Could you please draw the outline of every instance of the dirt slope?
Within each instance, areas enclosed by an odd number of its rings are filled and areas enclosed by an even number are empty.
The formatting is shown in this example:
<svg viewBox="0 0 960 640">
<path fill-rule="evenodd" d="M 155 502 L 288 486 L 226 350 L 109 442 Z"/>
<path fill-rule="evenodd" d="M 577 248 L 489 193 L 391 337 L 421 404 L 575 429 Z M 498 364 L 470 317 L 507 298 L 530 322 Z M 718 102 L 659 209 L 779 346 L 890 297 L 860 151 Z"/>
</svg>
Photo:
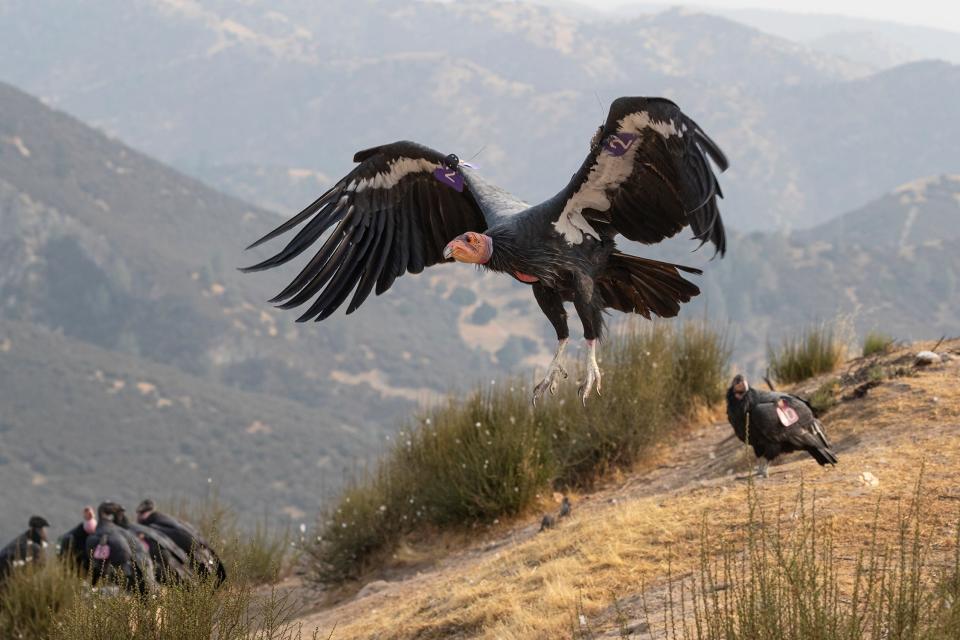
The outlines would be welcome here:
<svg viewBox="0 0 960 640">
<path fill-rule="evenodd" d="M 740 476 L 752 461 L 724 421 L 692 429 L 670 447 L 663 447 L 646 466 L 592 495 L 574 496 L 574 515 L 554 529 L 538 534 L 539 513 L 521 521 L 496 527 L 454 551 L 407 549 L 398 554 L 397 566 L 354 596 L 334 604 L 321 604 L 322 594 L 303 594 L 314 611 L 303 619 L 305 629 L 319 628 L 324 635 L 337 625 L 333 638 L 476 638 L 517 639 L 570 637 L 572 627 L 586 621 L 595 637 L 619 637 L 614 602 L 638 630 L 643 598 L 654 613 L 662 607 L 668 569 L 674 577 L 692 573 L 698 564 L 704 523 L 714 544 L 720 545 L 725 537 L 737 536 L 746 521 L 748 483 Z M 771 478 L 755 483 L 760 505 L 771 513 L 793 511 L 802 482 L 806 497 L 816 496 L 817 517 L 833 523 L 838 548 L 860 549 L 875 531 L 880 537 L 896 535 L 896 513 L 913 493 L 923 466 L 924 533 L 934 556 L 952 552 L 960 490 L 960 339 L 938 345 L 937 352 L 949 354 L 945 363 L 915 368 L 914 353 L 934 343 L 914 345 L 878 358 L 852 360 L 842 370 L 803 385 L 799 391 L 808 394 L 825 382 L 836 379 L 838 404 L 823 419 L 841 462 L 836 468 L 819 468 L 807 454 L 787 456 L 771 469 Z M 426 564 L 421 558 L 440 554 L 442 558 Z M 657 614 L 652 615 L 653 636 L 657 637 Z M 854 397 L 865 385 L 870 387 L 863 397 Z"/>
</svg>

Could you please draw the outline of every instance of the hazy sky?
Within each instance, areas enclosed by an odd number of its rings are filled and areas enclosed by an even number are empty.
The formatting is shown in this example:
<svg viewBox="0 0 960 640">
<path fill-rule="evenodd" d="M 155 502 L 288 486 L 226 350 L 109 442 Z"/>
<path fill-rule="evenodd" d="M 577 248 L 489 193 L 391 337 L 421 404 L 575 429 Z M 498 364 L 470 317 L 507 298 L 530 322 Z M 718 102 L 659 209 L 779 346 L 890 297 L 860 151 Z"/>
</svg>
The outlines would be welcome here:
<svg viewBox="0 0 960 640">
<path fill-rule="evenodd" d="M 694 2 L 680 2 L 672 3 L 666 0 L 665 4 L 672 4 L 705 8 L 747 8 L 770 9 L 806 13 L 818 13 L 851 16 L 935 27 L 960 32 L 960 2 L 945 0 L 872 1 L 868 0 L 700 0 Z M 612 8 L 625 4 L 643 4 L 643 2 L 634 2 L 622 0 L 580 0 L 581 4 L 602 8 Z"/>
</svg>

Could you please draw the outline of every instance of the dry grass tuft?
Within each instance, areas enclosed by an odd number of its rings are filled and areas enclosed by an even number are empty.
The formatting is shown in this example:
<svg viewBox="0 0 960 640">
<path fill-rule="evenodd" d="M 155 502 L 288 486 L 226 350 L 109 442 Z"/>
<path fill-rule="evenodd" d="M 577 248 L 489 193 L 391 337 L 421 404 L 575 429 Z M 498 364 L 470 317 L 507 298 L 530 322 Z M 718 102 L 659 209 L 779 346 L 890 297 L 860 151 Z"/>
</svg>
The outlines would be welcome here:
<svg viewBox="0 0 960 640">
<path fill-rule="evenodd" d="M 914 493 L 893 522 L 881 522 L 882 498 L 878 498 L 870 537 L 855 549 L 838 545 L 834 527 L 817 519 L 817 503 L 801 487 L 796 500 L 772 516 L 760 506 L 755 493 L 749 496 L 747 529 L 717 554 L 710 553 L 710 526 L 704 526 L 700 569 L 691 577 L 672 582 L 668 588 L 678 594 L 668 600 L 671 624 L 662 625 L 664 636 L 673 640 L 752 640 L 756 638 L 781 638 L 785 640 L 849 640 L 899 638 L 905 640 L 952 640 L 960 636 L 960 607 L 955 586 L 960 575 L 960 552 L 955 551 L 952 562 L 941 565 L 938 559 L 932 561 L 925 534 L 926 520 L 923 510 L 929 503 L 922 493 L 922 480 L 918 480 Z M 884 537 L 880 531 L 888 526 L 897 532 Z M 954 531 L 960 536 L 960 521 L 955 522 Z"/>
<path fill-rule="evenodd" d="M 729 353 L 726 338 L 704 324 L 655 324 L 631 325 L 604 350 L 603 396 L 590 398 L 585 409 L 580 406 L 576 384 L 568 380 L 556 398 L 548 398 L 535 409 L 530 406 L 530 389 L 516 382 L 482 387 L 466 397 L 432 408 L 399 432 L 394 445 L 375 471 L 349 485 L 336 504 L 323 515 L 323 530 L 319 542 L 310 550 L 320 581 L 341 583 L 389 556 L 406 533 L 426 527 L 454 528 L 482 524 L 524 513 L 546 493 L 550 483 L 567 490 L 589 485 L 613 469 L 629 467 L 657 441 L 705 404 L 721 398 Z"/>
<path fill-rule="evenodd" d="M 786 339 L 778 348 L 768 347 L 768 358 L 771 371 L 778 382 L 785 384 L 797 383 L 824 373 L 832 372 L 843 362 L 846 352 L 845 346 L 836 336 L 833 328 L 828 325 L 820 325 L 808 329 L 800 335 Z"/>
<path fill-rule="evenodd" d="M 216 549 L 231 579 L 235 576 L 255 584 L 273 584 L 298 561 L 299 551 L 289 530 L 277 527 L 265 516 L 254 524 L 252 528 L 241 524 L 235 511 L 222 501 L 217 491 L 213 490 L 202 500 L 193 502 L 186 499 L 170 500 L 170 512 L 178 517 L 195 525 L 201 533 Z"/>
<path fill-rule="evenodd" d="M 81 585 L 79 577 L 71 565 L 57 561 L 51 561 L 43 564 L 33 563 L 14 569 L 0 587 L 0 640 L 15 639 L 37 639 L 49 637 L 59 613 L 71 607 L 81 595 Z"/>
<path fill-rule="evenodd" d="M 896 339 L 884 333 L 871 331 L 864 337 L 862 349 L 862 357 L 868 357 L 887 353 L 896 345 Z"/>
<path fill-rule="evenodd" d="M 182 640 L 300 640 L 304 637 L 302 625 L 294 621 L 297 611 L 290 596 L 273 590 L 262 596 L 257 595 L 249 579 L 244 579 L 216 588 L 211 580 L 189 585 L 167 587 L 150 596 L 146 597 L 103 589 L 87 593 L 58 615 L 49 640 L 104 640 L 118 638 L 133 640 L 156 640 L 167 638 Z M 321 630 L 315 629 L 305 636 L 316 640 L 321 637 Z"/>
</svg>

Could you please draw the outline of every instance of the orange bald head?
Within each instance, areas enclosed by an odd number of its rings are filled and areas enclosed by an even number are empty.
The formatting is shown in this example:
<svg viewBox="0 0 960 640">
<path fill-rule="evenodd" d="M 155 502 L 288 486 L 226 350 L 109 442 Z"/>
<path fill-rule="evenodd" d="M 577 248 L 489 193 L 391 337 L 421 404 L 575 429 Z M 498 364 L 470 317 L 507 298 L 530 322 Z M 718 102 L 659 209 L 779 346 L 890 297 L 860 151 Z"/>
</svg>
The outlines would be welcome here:
<svg viewBox="0 0 960 640">
<path fill-rule="evenodd" d="M 459 236 L 450 241 L 444 249 L 443 255 L 445 259 L 453 259 L 460 262 L 479 264 L 485 264 L 489 261 L 493 251 L 493 239 L 484 234 L 470 231 Z"/>
</svg>

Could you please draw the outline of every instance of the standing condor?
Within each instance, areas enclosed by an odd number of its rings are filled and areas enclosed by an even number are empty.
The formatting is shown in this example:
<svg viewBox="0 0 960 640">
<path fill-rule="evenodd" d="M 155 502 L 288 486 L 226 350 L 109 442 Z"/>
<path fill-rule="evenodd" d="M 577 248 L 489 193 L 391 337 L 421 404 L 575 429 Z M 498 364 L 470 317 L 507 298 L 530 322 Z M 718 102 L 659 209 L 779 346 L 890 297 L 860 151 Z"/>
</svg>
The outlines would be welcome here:
<svg viewBox="0 0 960 640">
<path fill-rule="evenodd" d="M 798 397 L 778 392 L 764 392 L 751 388 L 743 375 L 735 375 L 727 392 L 727 411 L 728 419 L 738 438 L 752 447 L 759 461 L 757 475 L 768 478 L 768 463 L 783 453 L 806 451 L 821 465 L 836 464 L 837 460 L 821 424 L 814 416 L 809 405 Z"/>
<path fill-rule="evenodd" d="M 97 526 L 97 520 L 93 507 L 88 505 L 83 508 L 83 518 L 81 522 L 61 536 L 58 542 L 58 554 L 61 558 L 68 559 L 82 572 L 86 572 L 89 568 L 89 558 L 86 554 L 86 540 L 89 535 L 93 534 Z"/>
<path fill-rule="evenodd" d="M 567 375 L 562 360 L 569 336 L 564 302 L 572 302 L 583 327 L 589 366 L 579 392 L 583 403 L 594 388 L 600 395 L 601 375 L 595 356 L 596 341 L 604 335 L 604 309 L 670 318 L 700 290 L 680 273 L 700 274 L 699 270 L 622 253 L 614 241 L 618 234 L 638 243 L 654 244 L 675 235 L 689 225 L 701 245 L 709 241 L 722 256 L 727 242 L 716 199 L 722 195 L 708 158 L 722 171 L 729 165 L 719 147 L 674 102 L 661 98 L 622 97 L 612 102 L 607 119 L 593 137 L 588 156 L 567 185 L 552 198 L 532 206 L 484 180 L 473 166 L 414 142 L 402 141 L 361 151 L 354 156 L 357 166 L 305 209 L 248 247 L 252 248 L 306 223 L 279 253 L 242 271 L 256 271 L 280 266 L 319 242 L 319 249 L 288 286 L 270 301 L 287 310 L 317 297 L 297 321 L 325 320 L 353 294 L 346 313 L 355 311 L 374 289 L 378 295 L 389 289 L 397 277 L 452 259 L 506 274 L 530 286 L 538 304 L 557 332 L 558 346 L 545 378 L 534 388 L 534 404 L 548 389 L 555 394 L 559 380 Z"/>
</svg>

